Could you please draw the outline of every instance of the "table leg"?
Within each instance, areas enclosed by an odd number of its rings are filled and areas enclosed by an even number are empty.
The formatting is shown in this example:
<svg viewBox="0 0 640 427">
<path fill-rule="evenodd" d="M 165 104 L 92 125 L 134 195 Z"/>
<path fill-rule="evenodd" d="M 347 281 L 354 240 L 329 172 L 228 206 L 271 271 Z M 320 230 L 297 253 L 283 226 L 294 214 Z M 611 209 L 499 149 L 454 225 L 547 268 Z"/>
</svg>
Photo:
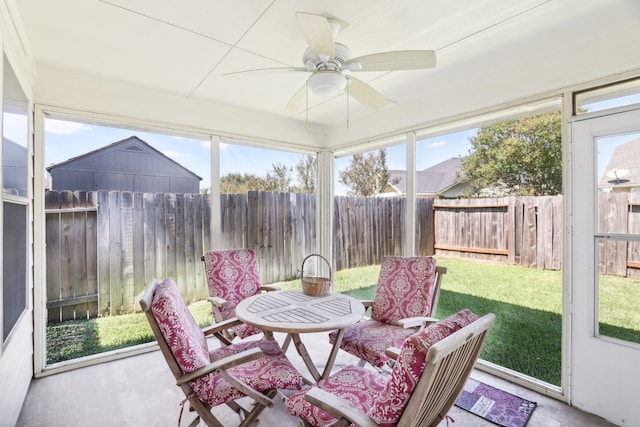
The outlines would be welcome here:
<svg viewBox="0 0 640 427">
<path fill-rule="evenodd" d="M 263 330 L 263 339 L 266 340 L 270 340 L 275 341 L 275 339 L 272 331 L 267 330 Z"/>
<path fill-rule="evenodd" d="M 332 368 L 338 353 L 346 329 L 339 329 L 336 337 L 335 342 L 328 359 L 324 370 L 321 378 L 327 378 L 331 373 Z"/>
<path fill-rule="evenodd" d="M 317 369 L 313 363 L 307 350 L 305 346 L 300 339 L 299 334 L 295 333 L 291 333 L 291 337 L 298 353 L 302 358 L 311 374 L 316 382 L 322 379 Z"/>
</svg>

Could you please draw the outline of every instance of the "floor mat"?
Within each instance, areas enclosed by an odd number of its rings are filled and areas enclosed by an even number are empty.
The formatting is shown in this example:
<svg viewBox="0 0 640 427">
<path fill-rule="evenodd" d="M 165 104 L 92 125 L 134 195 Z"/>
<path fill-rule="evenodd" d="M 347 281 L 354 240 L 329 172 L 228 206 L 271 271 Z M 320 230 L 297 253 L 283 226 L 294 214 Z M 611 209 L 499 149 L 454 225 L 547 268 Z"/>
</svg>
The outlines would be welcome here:
<svg viewBox="0 0 640 427">
<path fill-rule="evenodd" d="M 536 407 L 537 403 L 522 398 L 469 378 L 467 381 L 463 390 L 454 405 L 503 427 L 524 427 L 527 423 L 532 413 Z"/>
</svg>

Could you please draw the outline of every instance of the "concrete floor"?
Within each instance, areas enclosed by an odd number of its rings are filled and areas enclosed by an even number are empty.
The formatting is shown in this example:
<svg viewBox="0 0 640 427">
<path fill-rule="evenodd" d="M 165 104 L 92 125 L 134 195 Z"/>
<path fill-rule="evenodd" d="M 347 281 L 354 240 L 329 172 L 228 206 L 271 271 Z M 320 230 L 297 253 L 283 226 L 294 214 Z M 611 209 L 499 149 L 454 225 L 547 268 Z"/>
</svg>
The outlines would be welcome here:
<svg viewBox="0 0 640 427">
<path fill-rule="evenodd" d="M 180 413 L 180 403 L 184 398 L 159 351 L 148 353 L 33 380 L 16 427 L 125 426 L 177 426 Z M 536 393 L 480 371 L 475 370 L 472 374 L 473 378 L 538 403 L 527 427 L 583 426 L 614 426 L 600 418 L 580 411 L 559 401 Z M 289 415 L 284 402 L 278 401 L 274 407 L 264 411 L 257 425 L 262 426 L 297 427 L 297 419 Z M 326 333 L 303 335 L 303 340 L 316 361 L 325 361 L 330 350 Z M 454 406 L 448 414 L 456 421 L 450 427 L 468 427 L 495 426 L 493 424 Z M 237 425 L 237 416 L 224 406 L 214 408 L 214 413 L 222 420 L 224 425 Z M 358 362 L 353 356 L 341 351 L 333 370 Z M 303 363 L 293 348 L 289 348 L 287 354 L 295 365 L 301 367 L 301 372 L 306 372 Z M 188 425 L 194 417 L 185 409 L 181 425 Z M 275 335 L 281 343 L 284 336 Z M 439 426 L 447 426 L 444 420 Z"/>
</svg>

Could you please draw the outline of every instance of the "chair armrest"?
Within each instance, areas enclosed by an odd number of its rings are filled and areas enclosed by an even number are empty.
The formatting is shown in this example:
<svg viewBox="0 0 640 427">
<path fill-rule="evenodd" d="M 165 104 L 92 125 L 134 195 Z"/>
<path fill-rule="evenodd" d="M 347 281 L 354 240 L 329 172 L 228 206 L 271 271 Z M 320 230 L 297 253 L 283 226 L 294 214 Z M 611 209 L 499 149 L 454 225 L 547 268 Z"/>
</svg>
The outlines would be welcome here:
<svg viewBox="0 0 640 427">
<path fill-rule="evenodd" d="M 398 358 L 400 353 L 400 349 L 396 347 L 390 347 L 385 350 L 385 355 L 390 358 L 394 360 L 398 360 L 396 359 Z"/>
<path fill-rule="evenodd" d="M 220 333 L 225 331 L 232 327 L 242 324 L 242 322 L 236 317 L 231 318 L 220 322 L 218 322 L 210 326 L 203 328 L 202 331 L 205 336 Z"/>
<path fill-rule="evenodd" d="M 361 303 L 367 308 L 371 307 L 373 304 L 373 300 L 360 300 Z"/>
<path fill-rule="evenodd" d="M 305 394 L 305 400 L 310 403 L 326 411 L 339 420 L 345 418 L 348 422 L 343 424 L 337 423 L 337 425 L 347 425 L 354 424 L 361 427 L 378 427 L 378 425 L 374 420 L 347 401 L 343 399 L 317 387 L 313 387 L 310 391 Z"/>
<path fill-rule="evenodd" d="M 282 289 L 278 286 L 274 285 L 261 285 L 260 288 L 261 291 L 271 292 L 272 291 L 278 291 Z"/>
<path fill-rule="evenodd" d="M 191 381 L 213 372 L 223 378 L 235 388 L 239 390 L 244 394 L 250 397 L 260 404 L 270 408 L 274 405 L 273 400 L 245 384 L 230 373 L 228 369 L 253 360 L 263 357 L 262 349 L 255 347 L 226 357 L 217 361 L 208 364 L 193 372 L 183 375 L 177 379 L 177 385 L 179 386 L 184 383 Z"/>
<path fill-rule="evenodd" d="M 218 297 L 211 297 L 211 296 L 206 298 L 213 306 L 218 307 L 223 307 L 227 305 L 228 303 L 225 299 Z"/>
<path fill-rule="evenodd" d="M 213 319 L 215 323 L 219 323 L 224 320 L 220 309 L 228 304 L 228 301 L 222 298 L 218 297 L 210 297 L 205 298 L 211 303 L 212 315 Z"/>
<path fill-rule="evenodd" d="M 208 374 L 233 367 L 259 358 L 263 356 L 263 354 L 260 348 L 252 348 L 229 356 L 206 365 L 196 370 L 181 376 L 177 379 L 177 385 L 192 381 Z"/>
<path fill-rule="evenodd" d="M 398 326 L 400 326 L 406 329 L 408 328 L 421 327 L 425 326 L 428 323 L 432 323 L 437 322 L 437 319 L 432 317 L 413 317 L 409 318 L 401 319 L 397 321 Z"/>
</svg>

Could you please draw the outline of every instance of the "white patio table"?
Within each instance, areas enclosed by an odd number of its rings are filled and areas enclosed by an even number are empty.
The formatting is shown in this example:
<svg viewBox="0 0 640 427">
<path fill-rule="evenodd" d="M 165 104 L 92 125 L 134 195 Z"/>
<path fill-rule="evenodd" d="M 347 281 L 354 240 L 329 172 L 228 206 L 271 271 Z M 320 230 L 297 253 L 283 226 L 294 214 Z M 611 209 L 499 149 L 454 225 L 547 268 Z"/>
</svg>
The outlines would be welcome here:
<svg viewBox="0 0 640 427">
<path fill-rule="evenodd" d="M 272 332 L 282 332 L 290 334 L 295 347 L 315 381 L 326 378 L 330 373 L 340 347 L 344 332 L 344 328 L 359 321 L 364 314 L 365 308 L 359 300 L 336 292 L 321 296 L 312 296 L 304 294 L 301 290 L 286 290 L 259 294 L 246 299 L 239 303 L 236 308 L 236 316 L 244 322 L 262 329 L 267 339 L 272 338 Z M 332 349 L 322 374 L 317 369 L 300 337 L 300 333 L 330 331 L 339 330 L 336 341 Z"/>
</svg>

